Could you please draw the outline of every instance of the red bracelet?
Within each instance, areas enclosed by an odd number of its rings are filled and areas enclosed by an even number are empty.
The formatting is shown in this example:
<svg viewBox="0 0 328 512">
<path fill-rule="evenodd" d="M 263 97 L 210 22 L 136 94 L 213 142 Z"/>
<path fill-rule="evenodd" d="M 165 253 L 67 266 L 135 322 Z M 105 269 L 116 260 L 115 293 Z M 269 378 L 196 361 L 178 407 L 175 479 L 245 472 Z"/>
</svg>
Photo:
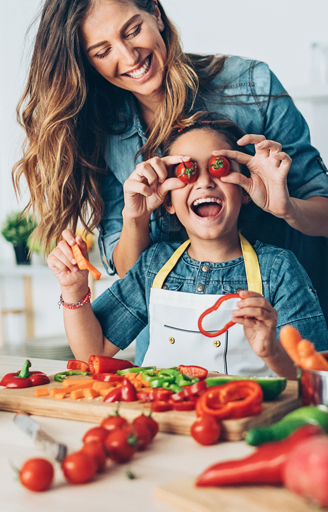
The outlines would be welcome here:
<svg viewBox="0 0 328 512">
<path fill-rule="evenodd" d="M 88 303 L 90 303 L 91 297 L 91 292 L 90 288 L 88 288 L 88 292 L 86 296 L 85 296 L 83 300 L 76 303 L 70 303 L 72 304 L 67 303 L 63 300 L 62 295 L 60 295 L 60 299 L 58 303 L 59 307 L 59 309 L 61 305 L 66 308 L 69 309 L 76 309 L 81 307 Z"/>
</svg>

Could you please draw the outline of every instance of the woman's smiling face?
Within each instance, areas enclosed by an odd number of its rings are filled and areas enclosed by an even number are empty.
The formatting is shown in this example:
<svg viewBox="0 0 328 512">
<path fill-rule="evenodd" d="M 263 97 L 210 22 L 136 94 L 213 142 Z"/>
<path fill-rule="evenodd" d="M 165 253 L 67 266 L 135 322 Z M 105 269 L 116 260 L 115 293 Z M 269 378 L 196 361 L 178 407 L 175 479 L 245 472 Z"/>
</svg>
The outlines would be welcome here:
<svg viewBox="0 0 328 512">
<path fill-rule="evenodd" d="M 170 213 L 176 213 L 180 221 L 186 229 L 190 239 L 213 240 L 235 237 L 237 232 L 237 222 L 241 206 L 246 199 L 240 186 L 224 183 L 218 178 L 211 175 L 208 170 L 208 162 L 212 155 L 212 151 L 222 149 L 231 149 L 228 143 L 213 130 L 205 129 L 195 129 L 180 136 L 172 145 L 170 151 L 170 155 L 188 155 L 198 164 L 198 177 L 196 181 L 187 185 L 183 188 L 171 192 L 171 205 L 166 207 Z M 240 172 L 239 165 L 234 162 L 230 162 L 232 172 Z"/>
<path fill-rule="evenodd" d="M 154 14 L 141 10 L 131 1 L 121 2 L 114 0 L 101 0 L 96 2 L 81 27 L 82 42 L 84 51 L 90 63 L 104 78 L 117 87 L 131 91 L 141 101 L 146 97 L 161 95 L 167 51 L 161 33 L 165 28 L 156 4 Z"/>
</svg>

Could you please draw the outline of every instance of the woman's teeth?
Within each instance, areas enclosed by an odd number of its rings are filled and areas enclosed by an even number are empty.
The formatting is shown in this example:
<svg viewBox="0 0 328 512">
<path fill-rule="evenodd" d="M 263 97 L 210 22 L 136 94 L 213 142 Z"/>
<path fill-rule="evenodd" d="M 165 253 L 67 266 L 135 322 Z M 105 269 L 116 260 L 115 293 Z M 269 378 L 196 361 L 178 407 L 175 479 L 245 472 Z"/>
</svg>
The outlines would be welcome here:
<svg viewBox="0 0 328 512">
<path fill-rule="evenodd" d="M 130 73 L 126 73 L 126 75 L 135 79 L 139 79 L 140 78 L 144 75 L 146 74 L 150 67 L 151 58 L 151 54 L 146 60 L 142 67 L 137 70 Z"/>
</svg>

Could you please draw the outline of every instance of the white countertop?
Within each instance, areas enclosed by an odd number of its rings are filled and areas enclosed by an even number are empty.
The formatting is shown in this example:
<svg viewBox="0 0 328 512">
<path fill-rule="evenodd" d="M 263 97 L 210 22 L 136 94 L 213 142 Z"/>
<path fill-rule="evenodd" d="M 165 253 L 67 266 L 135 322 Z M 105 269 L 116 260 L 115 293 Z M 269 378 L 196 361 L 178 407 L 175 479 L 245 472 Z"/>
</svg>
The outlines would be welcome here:
<svg viewBox="0 0 328 512">
<path fill-rule="evenodd" d="M 137 453 L 130 463 L 121 465 L 112 464 L 109 460 L 107 470 L 95 478 L 93 482 L 79 486 L 66 483 L 59 467 L 56 467 L 55 481 L 51 489 L 43 493 L 34 493 L 27 490 L 19 483 L 11 465 L 20 467 L 25 460 L 32 457 L 46 457 L 44 453 L 35 448 L 32 440 L 13 424 L 14 413 L 0 411 L 0 508 L 1 512 L 126 512 L 174 512 L 180 510 L 155 498 L 154 493 L 156 487 L 184 478 L 195 477 L 210 465 L 221 460 L 245 456 L 254 450 L 243 442 L 223 442 L 216 445 L 207 447 L 199 445 L 189 436 L 174 435 L 159 433 L 146 451 Z M 44 430 L 55 439 L 68 446 L 69 454 L 83 446 L 81 440 L 85 432 L 95 424 L 44 417 L 34 416 Z M 65 369 L 66 363 L 62 361 L 31 359 L 33 370 L 41 370 L 49 375 Z M 26 359 L 18 357 L 0 356 L 0 378 L 5 374 L 19 369 Z M 136 480 L 130 480 L 125 476 L 128 468 L 136 475 Z M 218 510 L 225 511 L 218 503 Z"/>
</svg>

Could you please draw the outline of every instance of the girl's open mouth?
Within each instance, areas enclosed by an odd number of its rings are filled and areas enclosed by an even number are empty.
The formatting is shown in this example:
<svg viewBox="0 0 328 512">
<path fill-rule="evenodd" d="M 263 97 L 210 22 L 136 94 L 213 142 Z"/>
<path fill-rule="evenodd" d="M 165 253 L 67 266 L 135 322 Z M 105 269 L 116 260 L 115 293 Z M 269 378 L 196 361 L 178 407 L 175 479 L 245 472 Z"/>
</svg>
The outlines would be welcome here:
<svg viewBox="0 0 328 512">
<path fill-rule="evenodd" d="M 144 61 L 142 65 L 136 70 L 129 73 L 124 73 L 124 75 L 134 79 L 140 79 L 144 77 L 148 72 L 151 66 L 153 54 L 150 54 Z"/>
<path fill-rule="evenodd" d="M 191 208 L 196 215 L 200 217 L 213 217 L 217 216 L 220 212 L 222 208 L 222 203 L 220 199 L 216 198 L 204 198 L 202 199 L 198 199 L 193 202 Z"/>
</svg>

